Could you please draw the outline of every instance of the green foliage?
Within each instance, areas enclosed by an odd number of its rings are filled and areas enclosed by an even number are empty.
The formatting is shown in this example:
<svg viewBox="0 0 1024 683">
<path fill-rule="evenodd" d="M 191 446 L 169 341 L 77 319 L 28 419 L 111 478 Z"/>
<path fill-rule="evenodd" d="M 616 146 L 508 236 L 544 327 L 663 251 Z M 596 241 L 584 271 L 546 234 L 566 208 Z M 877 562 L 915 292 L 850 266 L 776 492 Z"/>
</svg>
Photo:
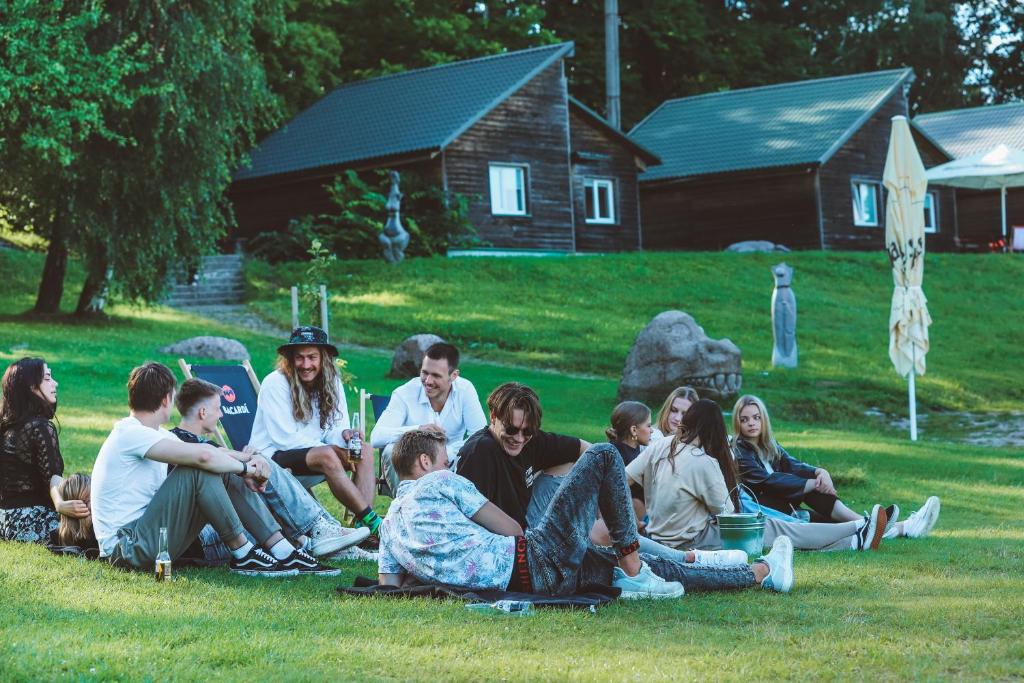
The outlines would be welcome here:
<svg viewBox="0 0 1024 683">
<path fill-rule="evenodd" d="M 300 313 L 304 311 L 313 325 L 319 325 L 321 295 L 320 288 L 327 280 L 328 269 L 336 263 L 336 256 L 323 246 L 319 239 L 313 238 L 307 251 L 311 259 L 305 271 L 305 277 L 299 286 L 300 306 Z"/>
<path fill-rule="evenodd" d="M 311 240 L 318 240 L 333 252 L 347 259 L 375 259 L 380 257 L 379 236 L 387 219 L 386 201 L 390 180 L 385 169 L 363 175 L 348 169 L 326 188 L 339 213 L 305 217 L 291 221 L 287 230 L 262 233 L 249 242 L 249 248 L 255 256 L 274 262 L 298 260 Z M 410 243 L 406 252 L 408 256 L 443 254 L 449 248 L 480 245 L 469 218 L 469 203 L 467 197 L 451 192 L 446 201 L 443 189 L 423 176 L 412 172 L 404 172 L 401 177 L 402 200 L 401 215 L 402 224 L 410 234 Z"/>
</svg>

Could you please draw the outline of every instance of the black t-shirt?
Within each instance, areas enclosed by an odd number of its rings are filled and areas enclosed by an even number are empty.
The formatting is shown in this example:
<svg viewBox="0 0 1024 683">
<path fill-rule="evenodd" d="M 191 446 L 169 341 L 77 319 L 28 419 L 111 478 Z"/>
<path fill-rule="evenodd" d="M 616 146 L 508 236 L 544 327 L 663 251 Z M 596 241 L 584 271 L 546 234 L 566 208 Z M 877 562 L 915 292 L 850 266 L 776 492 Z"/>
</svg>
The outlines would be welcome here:
<svg viewBox="0 0 1024 683">
<path fill-rule="evenodd" d="M 580 439 L 541 431 L 531 438 L 517 457 L 510 457 L 491 433 L 488 427 L 484 427 L 468 439 L 459 452 L 456 472 L 471 481 L 484 496 L 526 529 L 526 512 L 529 504 L 533 477 L 542 470 L 555 466 L 576 461 L 580 454 Z"/>
</svg>

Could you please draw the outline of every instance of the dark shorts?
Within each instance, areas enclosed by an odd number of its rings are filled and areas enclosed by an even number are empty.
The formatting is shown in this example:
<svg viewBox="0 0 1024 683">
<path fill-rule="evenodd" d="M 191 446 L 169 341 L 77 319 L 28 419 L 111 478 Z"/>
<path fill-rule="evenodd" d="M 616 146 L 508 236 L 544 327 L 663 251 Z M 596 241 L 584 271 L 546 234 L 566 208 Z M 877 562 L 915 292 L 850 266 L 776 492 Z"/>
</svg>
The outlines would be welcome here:
<svg viewBox="0 0 1024 683">
<path fill-rule="evenodd" d="M 295 449 L 278 451 L 271 457 L 273 461 L 283 468 L 291 470 L 292 474 L 298 476 L 319 474 L 309 467 L 306 462 L 306 457 L 308 453 L 313 447 Z"/>
</svg>

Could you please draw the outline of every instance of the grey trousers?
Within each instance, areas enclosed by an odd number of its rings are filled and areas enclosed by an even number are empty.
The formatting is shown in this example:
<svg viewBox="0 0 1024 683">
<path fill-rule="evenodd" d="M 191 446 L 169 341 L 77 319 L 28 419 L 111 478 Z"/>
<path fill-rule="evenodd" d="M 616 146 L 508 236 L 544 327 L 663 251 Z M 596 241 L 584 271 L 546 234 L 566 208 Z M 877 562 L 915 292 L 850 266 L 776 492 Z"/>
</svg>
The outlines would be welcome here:
<svg viewBox="0 0 1024 683">
<path fill-rule="evenodd" d="M 857 522 L 830 523 L 813 523 L 791 522 L 765 517 L 764 545 L 769 548 L 778 536 L 783 535 L 790 537 L 794 548 L 800 550 L 830 551 L 849 550 L 853 549 L 853 537 L 858 531 Z M 721 538 L 717 522 L 713 522 L 686 547 L 706 550 L 717 550 L 722 548 Z"/>
<path fill-rule="evenodd" d="M 555 492 L 539 522 L 526 531 L 527 557 L 534 589 L 537 593 L 564 594 L 576 592 L 579 587 L 590 584 L 610 585 L 618 557 L 615 552 L 598 548 L 591 543 L 589 535 L 599 511 L 606 522 L 614 549 L 631 547 L 638 542 L 635 518 L 621 456 L 612 445 L 606 443 L 594 445 L 583 454 Z M 688 591 L 724 590 L 745 588 L 755 585 L 754 574 L 748 565 L 721 567 L 698 566 L 640 552 L 640 558 L 646 562 L 655 574 L 669 580 L 682 582 Z"/>
<path fill-rule="evenodd" d="M 225 543 L 248 530 L 260 544 L 279 531 L 280 527 L 267 508 L 260 495 L 248 490 L 242 478 L 228 474 L 221 475 L 179 465 L 168 476 L 149 504 L 141 517 L 118 531 L 118 543 L 110 558 L 112 564 L 140 569 L 151 569 L 159 549 L 159 532 L 161 527 L 168 528 L 168 551 L 173 561 L 181 556 L 199 534 L 204 525 L 211 524 Z"/>
</svg>

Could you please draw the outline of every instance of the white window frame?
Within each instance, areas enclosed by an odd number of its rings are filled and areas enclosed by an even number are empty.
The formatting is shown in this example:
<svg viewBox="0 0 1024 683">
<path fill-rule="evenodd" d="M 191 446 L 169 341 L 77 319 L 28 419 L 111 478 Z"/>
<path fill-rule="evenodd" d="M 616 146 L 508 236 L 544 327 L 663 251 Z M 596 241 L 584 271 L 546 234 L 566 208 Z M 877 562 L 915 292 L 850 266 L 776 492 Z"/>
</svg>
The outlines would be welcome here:
<svg viewBox="0 0 1024 683">
<path fill-rule="evenodd" d="M 938 232 L 939 226 L 939 196 L 938 192 L 932 191 L 926 192 L 926 198 L 924 206 L 924 232 L 928 234 L 934 234 Z M 928 198 L 931 202 L 931 212 L 928 211 Z M 929 212 L 932 220 L 931 227 L 928 224 Z"/>
<path fill-rule="evenodd" d="M 854 225 L 858 227 L 881 227 L 882 223 L 882 218 L 881 214 L 882 206 L 882 186 L 880 182 L 871 180 L 861 179 L 851 179 L 852 204 Z M 875 222 L 870 222 L 861 215 L 861 200 L 860 187 L 868 187 L 873 189 L 874 193 L 874 206 Z"/>
<path fill-rule="evenodd" d="M 586 177 L 584 181 L 584 206 L 585 222 L 589 224 L 615 224 L 616 220 L 615 202 L 615 183 L 612 178 Z M 598 186 L 607 188 L 608 194 L 608 216 L 600 216 L 600 205 L 598 201 Z M 591 201 L 595 211 L 595 216 L 591 217 L 587 212 L 587 200 L 586 193 L 590 194 Z"/>
<path fill-rule="evenodd" d="M 491 211 L 492 215 L 507 216 L 528 216 L 528 196 L 529 166 L 522 164 L 498 163 L 489 163 L 489 184 Z M 514 206 L 505 203 L 510 189 L 515 192 L 516 201 Z M 503 184 L 509 180 L 509 170 L 514 172 L 515 188 L 509 188 Z"/>
</svg>

